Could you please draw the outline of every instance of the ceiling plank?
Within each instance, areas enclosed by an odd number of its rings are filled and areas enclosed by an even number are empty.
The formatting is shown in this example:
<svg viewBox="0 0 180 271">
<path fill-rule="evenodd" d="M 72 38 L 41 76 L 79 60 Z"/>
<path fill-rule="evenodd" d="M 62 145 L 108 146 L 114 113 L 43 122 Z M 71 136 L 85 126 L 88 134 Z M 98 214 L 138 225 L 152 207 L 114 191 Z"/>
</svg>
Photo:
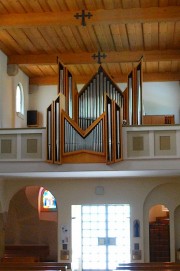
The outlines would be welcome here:
<svg viewBox="0 0 180 271">
<path fill-rule="evenodd" d="M 137 23 L 170 21 L 178 21 L 180 18 L 180 7 L 176 6 L 171 6 L 167 7 L 154 7 L 144 8 L 122 9 L 109 9 L 111 10 L 100 9 L 92 12 L 93 16 L 89 19 L 85 20 L 87 25 L 102 24 L 127 23 Z M 0 28 L 4 28 L 17 27 L 21 28 L 26 27 L 42 26 L 57 25 L 77 25 L 77 26 L 81 25 L 81 20 L 79 20 L 74 17 L 75 13 L 74 11 L 65 11 L 61 12 L 39 12 L 29 13 L 25 13 L 17 14 L 19 13 L 6 14 L 2 14 L 0 22 Z"/>
<path fill-rule="evenodd" d="M 40 64 L 38 65 L 57 64 L 58 58 L 64 65 L 68 65 L 72 64 L 76 65 L 85 64 L 93 64 L 97 61 L 91 56 L 95 53 L 89 53 L 83 52 L 81 53 L 64 53 L 56 55 L 53 54 L 49 55 L 45 54 L 35 55 L 12 55 L 8 57 L 8 64 L 16 64 L 29 65 Z M 147 62 L 162 61 L 174 60 L 175 61 L 180 60 L 180 50 L 151 50 L 149 51 L 134 51 L 110 52 L 106 53 L 106 58 L 102 59 L 102 63 L 119 63 L 134 62 L 138 62 L 143 55 L 143 61 Z"/>
<path fill-rule="evenodd" d="M 179 72 L 172 73 L 170 72 L 166 72 L 162 73 L 144 73 L 143 76 L 143 82 L 160 82 L 175 81 L 179 81 Z M 57 85 L 58 83 L 58 76 L 46 76 L 44 77 L 31 77 L 30 80 L 30 85 Z M 85 84 L 92 78 L 92 74 L 90 74 L 85 76 L 79 75 L 74 76 L 74 80 L 78 83 L 76 84 Z M 117 74 L 113 76 L 113 81 L 117 83 L 126 83 L 128 74 L 127 75 Z"/>
</svg>

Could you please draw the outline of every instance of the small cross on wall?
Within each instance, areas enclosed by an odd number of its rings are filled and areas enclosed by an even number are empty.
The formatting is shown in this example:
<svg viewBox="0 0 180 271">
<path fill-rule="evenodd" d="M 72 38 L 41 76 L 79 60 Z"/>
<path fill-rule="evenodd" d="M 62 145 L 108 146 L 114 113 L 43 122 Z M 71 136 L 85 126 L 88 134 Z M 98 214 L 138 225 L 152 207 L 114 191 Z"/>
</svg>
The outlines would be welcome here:
<svg viewBox="0 0 180 271">
<path fill-rule="evenodd" d="M 77 19 L 82 18 L 82 23 L 81 21 L 82 26 L 86 26 L 85 18 L 86 18 L 90 19 L 93 15 L 89 12 L 88 11 L 87 15 L 83 9 L 81 14 L 77 13 L 73 16 Z"/>
<path fill-rule="evenodd" d="M 97 54 L 93 54 L 92 56 L 95 60 L 97 57 L 97 63 L 100 64 L 101 64 L 101 58 L 103 58 L 103 59 L 107 57 L 108 56 L 104 53 L 101 54 L 101 52 L 99 50 Z"/>
</svg>

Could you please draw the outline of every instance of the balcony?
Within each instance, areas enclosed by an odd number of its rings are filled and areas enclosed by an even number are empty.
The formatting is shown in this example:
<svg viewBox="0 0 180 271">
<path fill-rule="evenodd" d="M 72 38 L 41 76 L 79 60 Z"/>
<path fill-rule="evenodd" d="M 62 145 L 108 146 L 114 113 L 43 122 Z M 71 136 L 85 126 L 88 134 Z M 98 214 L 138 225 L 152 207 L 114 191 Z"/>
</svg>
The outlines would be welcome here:
<svg viewBox="0 0 180 271">
<path fill-rule="evenodd" d="M 0 129 L 0 176 L 18 176 L 29 177 L 38 176 L 46 178 L 47 177 L 62 177 L 97 178 L 97 177 L 110 178 L 145 176 L 175 176 L 180 175 L 180 125 L 144 126 L 125 126 L 122 128 L 123 148 L 123 161 L 108 165 L 104 163 L 78 164 L 64 164 L 60 165 L 47 163 L 46 156 L 46 128 L 40 128 L 8 129 Z"/>
</svg>

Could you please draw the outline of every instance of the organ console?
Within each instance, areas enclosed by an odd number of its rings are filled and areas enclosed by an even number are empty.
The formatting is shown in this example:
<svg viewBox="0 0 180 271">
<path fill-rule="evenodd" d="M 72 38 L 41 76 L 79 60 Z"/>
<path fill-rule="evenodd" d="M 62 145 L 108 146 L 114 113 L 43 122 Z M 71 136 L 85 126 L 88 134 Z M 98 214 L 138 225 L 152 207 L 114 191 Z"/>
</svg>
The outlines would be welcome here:
<svg viewBox="0 0 180 271">
<path fill-rule="evenodd" d="M 60 63 L 59 63 L 59 80 L 57 97 L 47 109 L 47 162 L 60 164 L 67 163 L 105 163 L 110 164 L 122 160 L 122 121 L 125 116 L 131 126 L 135 122 L 141 125 L 142 119 L 142 104 L 141 69 L 141 65 L 138 66 L 135 71 L 132 71 L 128 77 L 128 89 L 124 94 L 105 71 L 101 65 L 96 73 L 92 78 L 82 89 L 78 94 L 72 74 Z M 136 117 L 133 116 L 134 112 Z M 134 81 L 135 77 L 136 83 Z"/>
</svg>

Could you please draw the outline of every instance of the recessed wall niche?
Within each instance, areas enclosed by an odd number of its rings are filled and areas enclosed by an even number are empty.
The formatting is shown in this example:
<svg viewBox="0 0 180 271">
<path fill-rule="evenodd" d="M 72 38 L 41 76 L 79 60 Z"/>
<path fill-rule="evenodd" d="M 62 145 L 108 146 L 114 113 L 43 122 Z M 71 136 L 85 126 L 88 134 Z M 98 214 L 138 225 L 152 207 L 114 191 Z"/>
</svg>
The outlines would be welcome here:
<svg viewBox="0 0 180 271">
<path fill-rule="evenodd" d="M 170 131 L 155 131 L 154 137 L 155 147 L 155 156 L 161 156 L 176 155 L 176 131 L 172 131 L 174 130 Z"/>
<path fill-rule="evenodd" d="M 42 139 L 41 134 L 23 134 L 21 137 L 21 154 L 22 158 L 28 158 L 26 159 L 35 158 L 42 158 Z"/>
<path fill-rule="evenodd" d="M 147 131 L 140 131 L 136 132 L 127 132 L 127 153 L 128 157 L 143 156 L 149 156 L 149 132 Z"/>
<path fill-rule="evenodd" d="M 9 135 L 4 134 L 0 135 L 0 159 L 16 159 L 17 157 L 17 136 L 13 134 Z"/>
<path fill-rule="evenodd" d="M 12 152 L 12 141 L 9 139 L 2 139 L 1 142 L 1 153 L 3 154 L 7 153 L 5 154 L 10 153 Z"/>
</svg>

